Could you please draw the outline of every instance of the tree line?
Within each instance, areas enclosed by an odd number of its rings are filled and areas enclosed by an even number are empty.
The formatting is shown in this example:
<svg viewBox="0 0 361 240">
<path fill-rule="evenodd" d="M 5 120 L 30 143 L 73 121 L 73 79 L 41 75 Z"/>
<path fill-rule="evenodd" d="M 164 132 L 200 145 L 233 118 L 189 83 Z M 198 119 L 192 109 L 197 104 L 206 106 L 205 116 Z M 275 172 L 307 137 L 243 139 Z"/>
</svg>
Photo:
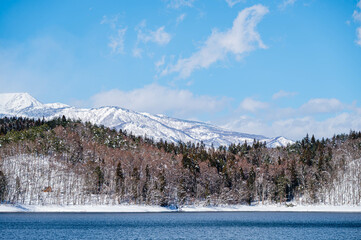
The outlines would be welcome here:
<svg viewBox="0 0 361 240">
<path fill-rule="evenodd" d="M 358 167 L 361 157 L 361 132 L 351 131 L 347 134 L 336 135 L 329 139 L 316 139 L 308 136 L 288 147 L 267 148 L 266 144 L 255 140 L 251 143 L 240 143 L 223 146 L 207 148 L 203 143 L 171 143 L 164 141 L 155 142 L 152 138 L 135 136 L 126 132 L 95 125 L 88 122 L 72 121 L 63 116 L 50 121 L 21 118 L 0 118 L 0 201 L 32 204 L 85 204 L 89 203 L 102 204 L 118 204 L 123 203 L 159 205 L 163 206 L 193 204 L 217 205 L 224 204 L 283 203 L 291 202 L 308 203 L 349 204 L 360 204 L 361 190 L 361 180 L 360 169 L 351 168 L 352 163 Z"/>
</svg>

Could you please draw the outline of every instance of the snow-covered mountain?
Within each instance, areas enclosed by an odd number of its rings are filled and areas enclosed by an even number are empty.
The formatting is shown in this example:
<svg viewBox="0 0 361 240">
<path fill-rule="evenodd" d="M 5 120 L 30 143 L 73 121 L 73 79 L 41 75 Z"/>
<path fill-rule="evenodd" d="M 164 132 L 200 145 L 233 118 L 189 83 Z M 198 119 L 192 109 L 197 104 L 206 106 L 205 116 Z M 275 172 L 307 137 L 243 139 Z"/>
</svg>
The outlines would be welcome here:
<svg viewBox="0 0 361 240">
<path fill-rule="evenodd" d="M 31 118 L 41 118 L 50 119 L 64 115 L 68 118 L 77 120 L 88 121 L 92 123 L 106 126 L 112 128 L 125 130 L 137 136 L 145 136 L 150 137 L 157 141 L 161 139 L 171 142 L 176 142 L 180 141 L 187 142 L 198 142 L 202 141 L 207 146 L 211 146 L 212 144 L 216 147 L 220 145 L 228 145 L 232 143 L 243 143 L 246 141 L 251 144 L 254 139 L 267 142 L 267 147 L 285 146 L 294 142 L 283 137 L 270 138 L 260 135 L 255 135 L 229 131 L 213 125 L 201 122 L 184 120 L 168 117 L 164 115 L 155 115 L 147 113 L 143 113 L 117 107 L 104 107 L 88 109 L 84 108 L 76 108 L 61 103 L 43 104 L 27 93 L 5 93 L 0 95 L 0 117 L 7 116 L 21 116 Z"/>
</svg>

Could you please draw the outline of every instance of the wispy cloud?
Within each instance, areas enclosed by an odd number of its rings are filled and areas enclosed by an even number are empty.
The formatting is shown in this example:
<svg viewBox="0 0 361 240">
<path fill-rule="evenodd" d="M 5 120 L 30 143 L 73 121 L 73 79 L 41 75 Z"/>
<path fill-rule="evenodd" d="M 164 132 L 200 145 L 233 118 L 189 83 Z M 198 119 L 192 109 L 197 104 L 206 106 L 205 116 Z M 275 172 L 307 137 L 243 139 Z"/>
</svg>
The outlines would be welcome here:
<svg viewBox="0 0 361 240">
<path fill-rule="evenodd" d="M 142 57 L 142 52 L 144 51 L 140 48 L 138 48 L 137 46 L 133 48 L 132 53 L 133 57 L 140 58 Z"/>
<path fill-rule="evenodd" d="M 280 91 L 274 94 L 273 93 L 272 99 L 276 100 L 277 99 L 288 97 L 291 97 L 297 95 L 297 93 L 295 92 L 289 92 L 282 90 L 280 90 Z"/>
<path fill-rule="evenodd" d="M 297 1 L 295 0 L 283 0 L 283 2 L 277 7 L 281 10 L 282 10 L 286 9 L 288 6 L 295 5 L 293 4 Z"/>
<path fill-rule="evenodd" d="M 183 14 L 179 15 L 176 20 L 176 23 L 179 24 L 180 23 L 185 19 L 186 15 L 184 12 Z"/>
<path fill-rule="evenodd" d="M 361 22 L 361 1 L 359 1 L 356 6 L 357 8 L 354 10 L 353 15 L 353 19 L 356 21 Z"/>
<path fill-rule="evenodd" d="M 186 78 L 190 76 L 195 69 L 207 68 L 212 64 L 220 60 L 224 60 L 229 53 L 235 54 L 238 59 L 244 54 L 259 48 L 266 48 L 255 28 L 265 14 L 268 13 L 268 9 L 262 5 L 256 5 L 245 9 L 239 13 L 236 19 L 234 20 L 232 28 L 224 32 L 220 32 L 215 29 L 208 38 L 201 49 L 188 58 L 179 59 L 175 65 L 170 65 L 166 67 L 160 75 L 167 75 L 173 73 L 179 73 L 179 77 Z"/>
<path fill-rule="evenodd" d="M 357 38 L 356 42 L 360 47 L 361 45 L 361 27 L 358 27 L 356 31 L 357 35 L 356 34 Z"/>
<path fill-rule="evenodd" d="M 161 27 L 160 27 L 154 31 L 149 30 L 151 31 L 144 32 L 141 28 L 138 32 L 138 40 L 145 43 L 149 42 L 153 42 L 159 45 L 165 45 L 169 43 L 171 39 L 171 35 L 164 30 L 166 28 L 163 26 Z"/>
<path fill-rule="evenodd" d="M 138 89 L 136 89 L 129 91 L 124 91 L 116 89 L 96 94 L 91 99 L 94 107 L 105 106 L 116 106 L 128 108 L 133 110 L 142 111 L 153 113 L 161 113 L 168 114 L 172 113 L 172 115 L 180 117 L 194 116 L 195 113 L 209 113 L 221 111 L 229 101 L 225 98 L 218 98 L 205 95 L 197 96 L 188 90 L 178 89 L 174 89 L 156 84 L 151 84 Z"/>
<path fill-rule="evenodd" d="M 169 8 L 178 9 L 182 7 L 193 7 L 193 2 L 196 0 L 166 0 L 167 4 L 168 9 Z"/>
<path fill-rule="evenodd" d="M 243 2 L 245 2 L 245 0 L 225 0 L 226 2 L 229 6 L 229 7 L 233 8 L 232 7 L 238 3 Z"/>
<path fill-rule="evenodd" d="M 125 53 L 124 52 L 124 42 L 125 34 L 127 30 L 127 28 L 122 28 L 124 29 L 119 29 L 117 30 L 117 34 L 115 35 L 110 36 L 110 41 L 108 44 L 108 46 L 112 49 L 112 53 L 117 54 Z"/>
<path fill-rule="evenodd" d="M 104 15 L 100 23 L 101 24 L 109 24 L 112 29 L 116 29 L 118 23 L 119 15 L 119 14 L 111 17 Z"/>
<path fill-rule="evenodd" d="M 165 56 L 163 55 L 161 59 L 159 61 L 155 62 L 155 65 L 157 69 L 158 69 L 165 64 Z"/>
<path fill-rule="evenodd" d="M 354 9 L 353 15 L 353 18 L 355 22 L 361 23 L 361 0 L 357 3 L 357 7 L 355 11 Z M 361 26 L 359 26 L 356 30 L 356 42 L 360 47 L 361 45 Z"/>
<path fill-rule="evenodd" d="M 171 40 L 172 37 L 171 34 L 165 31 L 165 26 L 162 26 L 153 31 L 154 30 L 150 30 L 146 29 L 146 25 L 147 25 L 145 20 L 143 20 L 135 27 L 135 31 L 137 31 L 137 40 L 134 47 L 132 52 L 134 57 L 140 58 L 142 57 L 143 49 L 139 46 L 141 42 L 142 43 L 145 44 L 149 42 L 151 42 L 161 46 L 167 45 Z"/>
<path fill-rule="evenodd" d="M 113 32 L 109 37 L 109 41 L 108 45 L 111 49 L 112 54 L 120 54 L 124 53 L 124 44 L 125 36 L 127 29 L 126 27 L 121 27 L 118 22 L 119 16 L 120 15 L 117 15 L 112 17 L 104 16 L 103 17 L 100 23 L 101 24 L 108 24 L 111 28 Z"/>
</svg>

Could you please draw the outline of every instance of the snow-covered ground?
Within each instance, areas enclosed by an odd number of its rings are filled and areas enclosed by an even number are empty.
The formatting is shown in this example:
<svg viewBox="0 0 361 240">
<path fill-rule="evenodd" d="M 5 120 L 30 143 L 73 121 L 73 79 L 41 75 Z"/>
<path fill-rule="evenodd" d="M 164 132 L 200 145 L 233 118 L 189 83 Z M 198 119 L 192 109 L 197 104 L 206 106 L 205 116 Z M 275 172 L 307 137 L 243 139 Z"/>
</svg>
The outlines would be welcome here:
<svg viewBox="0 0 361 240">
<path fill-rule="evenodd" d="M 67 206 L 55 205 L 23 205 L 15 204 L 17 205 L 4 204 L 0 204 L 0 212 L 169 212 L 173 210 L 163 207 L 157 206 L 135 205 L 71 205 Z"/>
<path fill-rule="evenodd" d="M 297 205 L 293 206 L 279 205 L 258 205 L 252 206 L 242 205 L 220 206 L 184 206 L 178 209 L 172 209 L 158 206 L 136 205 L 72 205 L 68 206 L 54 205 L 20 205 L 0 204 L 0 212 L 175 212 L 179 211 L 186 212 L 220 212 L 224 211 L 231 212 L 242 211 L 253 212 L 354 212 L 361 213 L 361 206 L 353 206 L 345 205 L 341 206 L 321 205 Z"/>
<path fill-rule="evenodd" d="M 190 206 L 182 207 L 182 211 L 187 212 L 202 212 L 225 211 L 247 211 L 253 212 L 251 211 L 264 212 L 361 212 L 361 206 L 351 206 L 345 205 L 341 206 L 323 205 L 297 205 L 293 206 L 279 205 L 257 205 L 253 206 L 243 205 L 235 205 L 233 206 L 228 206 L 206 207 L 200 207 Z"/>
</svg>

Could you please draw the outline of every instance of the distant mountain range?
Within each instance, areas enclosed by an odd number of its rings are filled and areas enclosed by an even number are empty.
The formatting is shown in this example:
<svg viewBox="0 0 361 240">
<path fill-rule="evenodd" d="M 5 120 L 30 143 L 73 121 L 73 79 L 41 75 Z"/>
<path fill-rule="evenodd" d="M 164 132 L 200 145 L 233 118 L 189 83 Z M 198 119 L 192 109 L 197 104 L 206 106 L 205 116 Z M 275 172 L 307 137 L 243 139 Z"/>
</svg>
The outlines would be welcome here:
<svg viewBox="0 0 361 240">
<path fill-rule="evenodd" d="M 103 125 L 107 127 L 124 130 L 137 136 L 146 136 L 152 138 L 157 142 L 161 139 L 175 143 L 179 141 L 186 142 L 190 141 L 196 143 L 201 141 L 207 146 L 212 146 L 228 145 L 232 143 L 239 143 L 243 144 L 246 141 L 251 144 L 255 139 L 267 143 L 267 147 L 285 146 L 294 142 L 283 137 L 270 138 L 260 135 L 247 134 L 226 130 L 213 125 L 201 122 L 184 120 L 173 118 L 158 114 L 156 115 L 138 112 L 118 107 L 105 107 L 86 109 L 88 108 L 76 108 L 60 103 L 43 104 L 27 93 L 4 93 L 0 95 L 0 117 L 9 116 L 21 116 L 31 118 L 41 118 L 50 119 L 64 115 L 68 118 L 77 120 L 88 121 L 94 124 Z"/>
</svg>

